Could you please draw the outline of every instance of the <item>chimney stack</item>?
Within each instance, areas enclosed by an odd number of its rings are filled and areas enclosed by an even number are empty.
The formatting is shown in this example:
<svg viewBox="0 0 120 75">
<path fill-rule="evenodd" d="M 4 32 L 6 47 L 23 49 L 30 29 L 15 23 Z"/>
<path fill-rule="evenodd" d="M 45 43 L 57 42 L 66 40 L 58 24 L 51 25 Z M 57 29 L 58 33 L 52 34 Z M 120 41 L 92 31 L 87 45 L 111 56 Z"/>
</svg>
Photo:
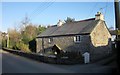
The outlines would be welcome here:
<svg viewBox="0 0 120 75">
<path fill-rule="evenodd" d="M 48 25 L 47 28 L 50 28 L 52 26 Z"/>
<path fill-rule="evenodd" d="M 61 26 L 65 23 L 61 20 L 59 20 L 59 23 L 58 21 L 57 26 Z"/>
<path fill-rule="evenodd" d="M 97 12 L 97 14 L 95 16 L 95 20 L 104 20 L 104 16 L 101 12 Z"/>
</svg>

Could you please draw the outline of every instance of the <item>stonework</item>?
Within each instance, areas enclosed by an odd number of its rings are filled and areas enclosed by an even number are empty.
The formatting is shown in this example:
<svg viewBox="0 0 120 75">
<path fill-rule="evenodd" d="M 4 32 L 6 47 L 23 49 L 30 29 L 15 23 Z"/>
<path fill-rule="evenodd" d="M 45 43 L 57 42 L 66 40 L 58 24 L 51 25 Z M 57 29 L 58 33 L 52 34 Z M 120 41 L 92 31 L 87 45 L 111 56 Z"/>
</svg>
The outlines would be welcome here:
<svg viewBox="0 0 120 75">
<path fill-rule="evenodd" d="M 82 35 L 81 41 L 79 42 L 74 42 L 74 37 L 77 35 L 73 36 L 65 36 L 57 37 L 53 37 L 53 40 L 50 44 L 49 42 L 49 38 L 43 38 L 44 40 L 44 47 L 45 51 L 48 50 L 52 50 L 50 48 L 55 45 L 55 44 L 61 48 L 61 50 L 68 51 L 68 52 L 75 51 L 85 53 L 83 52 L 88 51 L 89 47 L 89 42 L 85 42 L 88 41 L 89 41 L 89 35 Z M 38 38 L 40 39 L 37 39 L 37 52 L 41 51 L 42 49 L 43 51 L 42 46 L 42 38 Z"/>
<path fill-rule="evenodd" d="M 100 46 L 104 46 L 108 45 L 108 41 L 111 37 L 111 35 L 107 29 L 107 28 L 104 23 L 102 20 L 102 22 L 100 21 L 99 23 L 94 29 L 91 33 L 90 35 L 91 37 L 92 44 L 96 47 Z"/>
<path fill-rule="evenodd" d="M 104 22 L 99 22 L 98 24 L 91 33 L 90 35 L 91 39 L 90 50 L 91 54 L 90 52 L 92 58 L 90 59 L 92 60 L 96 60 L 100 58 L 104 57 L 108 55 L 112 52 L 111 43 L 111 35 L 108 30 Z"/>
<path fill-rule="evenodd" d="M 82 36 L 81 39 L 81 41 L 80 42 L 76 42 L 74 41 L 74 37 L 78 35 L 79 34 L 70 36 L 65 36 L 47 37 L 38 38 L 36 39 L 37 43 L 37 52 L 50 51 L 52 51 L 51 47 L 55 45 L 55 44 L 62 50 L 70 52 L 72 51 L 79 52 L 83 54 L 83 53 L 88 52 L 90 53 L 90 60 L 92 61 L 103 57 L 108 55 L 112 52 L 111 47 L 111 40 L 110 42 L 111 36 L 106 26 L 104 21 L 99 21 L 98 25 L 96 25 L 96 26 L 93 30 L 89 35 L 79 35 Z M 50 37 L 51 39 L 52 37 L 53 41 L 49 42 Z"/>
</svg>

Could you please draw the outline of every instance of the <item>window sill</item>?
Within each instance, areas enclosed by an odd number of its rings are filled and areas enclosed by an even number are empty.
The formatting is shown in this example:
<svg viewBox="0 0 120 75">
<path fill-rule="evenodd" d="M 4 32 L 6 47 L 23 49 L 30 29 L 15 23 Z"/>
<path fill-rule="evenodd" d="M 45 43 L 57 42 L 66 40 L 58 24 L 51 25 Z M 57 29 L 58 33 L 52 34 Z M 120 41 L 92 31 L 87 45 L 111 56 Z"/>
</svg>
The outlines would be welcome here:
<svg viewBox="0 0 120 75">
<path fill-rule="evenodd" d="M 81 43 L 81 41 L 75 41 L 75 43 Z"/>
</svg>

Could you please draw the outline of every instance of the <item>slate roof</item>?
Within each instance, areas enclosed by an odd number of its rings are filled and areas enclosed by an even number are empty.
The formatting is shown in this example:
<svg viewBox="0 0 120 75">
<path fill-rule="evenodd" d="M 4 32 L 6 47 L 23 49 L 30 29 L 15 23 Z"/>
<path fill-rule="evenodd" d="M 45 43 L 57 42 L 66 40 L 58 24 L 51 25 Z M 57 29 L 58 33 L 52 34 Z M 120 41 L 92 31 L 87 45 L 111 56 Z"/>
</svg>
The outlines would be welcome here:
<svg viewBox="0 0 120 75">
<path fill-rule="evenodd" d="M 47 31 L 45 31 L 39 35 L 37 36 L 40 37 L 47 37 L 54 36 L 58 36 L 62 35 L 60 36 L 64 35 L 79 34 L 84 34 L 89 33 L 87 34 L 91 33 L 91 32 L 100 20 L 95 20 L 95 18 L 90 18 L 92 19 L 89 19 L 78 21 L 67 23 L 66 23 L 61 26 L 59 26 L 55 25 L 50 27 L 45 30 Z"/>
<path fill-rule="evenodd" d="M 114 30 L 109 30 L 111 35 L 116 35 L 118 33 Z"/>
</svg>

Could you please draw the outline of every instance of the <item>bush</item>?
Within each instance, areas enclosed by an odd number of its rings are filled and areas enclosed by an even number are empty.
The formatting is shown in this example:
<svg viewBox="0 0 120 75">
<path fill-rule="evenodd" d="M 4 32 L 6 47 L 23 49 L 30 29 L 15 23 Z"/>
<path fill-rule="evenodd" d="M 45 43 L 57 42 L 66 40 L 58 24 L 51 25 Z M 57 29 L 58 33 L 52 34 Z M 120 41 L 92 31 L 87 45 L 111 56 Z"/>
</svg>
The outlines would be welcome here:
<svg viewBox="0 0 120 75">
<path fill-rule="evenodd" d="M 53 51 L 49 51 L 45 53 L 48 55 L 54 55 L 54 52 Z"/>
<path fill-rule="evenodd" d="M 16 46 L 18 45 L 14 45 L 12 48 L 12 49 L 17 50 L 18 50 L 20 49 Z"/>
<path fill-rule="evenodd" d="M 17 46 L 21 51 L 29 53 L 32 51 L 29 50 L 29 46 L 25 44 L 22 42 L 21 42 L 17 44 Z"/>
</svg>

